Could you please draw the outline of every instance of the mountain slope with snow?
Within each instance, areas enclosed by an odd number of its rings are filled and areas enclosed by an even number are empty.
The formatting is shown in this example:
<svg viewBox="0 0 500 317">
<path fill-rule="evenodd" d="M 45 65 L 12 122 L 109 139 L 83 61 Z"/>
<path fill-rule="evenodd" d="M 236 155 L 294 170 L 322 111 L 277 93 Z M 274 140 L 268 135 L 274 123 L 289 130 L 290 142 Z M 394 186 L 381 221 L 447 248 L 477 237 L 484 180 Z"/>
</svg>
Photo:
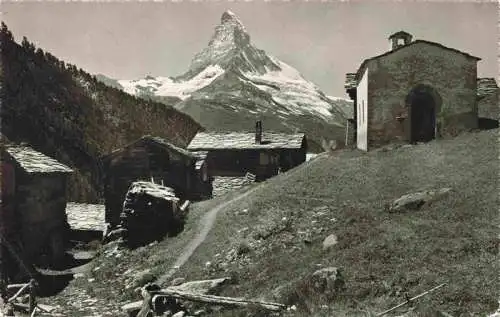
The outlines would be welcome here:
<svg viewBox="0 0 500 317">
<path fill-rule="evenodd" d="M 121 80 L 117 81 L 126 93 L 157 100 L 168 97 L 171 105 L 177 99 L 175 107 L 191 116 L 209 130 L 248 130 L 253 128 L 253 122 L 257 119 L 263 120 L 264 129 L 288 132 L 303 131 L 319 145 L 322 139 L 335 139 L 342 143 L 345 123 L 351 112 L 352 103 L 346 99 L 327 96 L 314 84 L 304 78 L 296 69 L 252 45 L 249 35 L 241 22 L 234 13 L 227 11 L 222 15 L 220 24 L 215 27 L 215 31 L 207 46 L 202 51 L 195 55 L 187 72 L 177 77 L 151 77 L 135 80 Z"/>
</svg>

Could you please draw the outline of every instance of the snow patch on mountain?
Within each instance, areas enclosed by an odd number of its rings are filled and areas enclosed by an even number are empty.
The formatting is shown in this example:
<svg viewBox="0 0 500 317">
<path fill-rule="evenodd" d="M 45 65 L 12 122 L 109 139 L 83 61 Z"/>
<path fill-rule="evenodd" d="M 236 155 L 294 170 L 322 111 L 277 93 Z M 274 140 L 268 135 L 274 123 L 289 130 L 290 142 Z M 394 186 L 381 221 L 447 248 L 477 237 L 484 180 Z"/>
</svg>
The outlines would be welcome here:
<svg viewBox="0 0 500 317">
<path fill-rule="evenodd" d="M 133 95 L 139 95 L 142 93 L 150 94 L 158 96 L 170 96 L 177 97 L 183 100 L 190 97 L 192 93 L 208 85 L 223 73 L 225 71 L 218 65 L 210 65 L 190 79 L 185 81 L 176 81 L 169 77 L 152 77 L 148 76 L 142 79 L 134 80 L 119 80 L 118 83 L 122 86 L 124 91 Z"/>
<path fill-rule="evenodd" d="M 259 89 L 271 94 L 275 103 L 284 107 L 294 114 L 313 114 L 321 117 L 326 120 L 332 119 L 332 106 L 325 95 L 321 93 L 318 87 L 312 83 L 304 79 L 298 71 L 285 63 L 280 61 L 273 57 L 269 58 L 281 69 L 277 71 L 268 71 L 262 75 L 249 72 L 243 74 L 249 81 L 253 85 Z"/>
</svg>

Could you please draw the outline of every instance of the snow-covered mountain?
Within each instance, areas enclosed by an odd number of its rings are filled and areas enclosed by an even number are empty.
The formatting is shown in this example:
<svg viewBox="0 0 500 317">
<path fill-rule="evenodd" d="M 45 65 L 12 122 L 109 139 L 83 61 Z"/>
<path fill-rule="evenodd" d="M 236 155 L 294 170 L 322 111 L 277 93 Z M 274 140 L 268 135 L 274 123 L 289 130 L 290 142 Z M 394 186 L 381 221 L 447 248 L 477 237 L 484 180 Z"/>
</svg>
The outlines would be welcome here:
<svg viewBox="0 0 500 317">
<path fill-rule="evenodd" d="M 263 119 L 264 128 L 280 131 L 303 131 L 317 141 L 325 138 L 343 141 L 343 126 L 353 104 L 348 100 L 325 95 L 317 86 L 304 78 L 296 69 L 252 45 L 250 36 L 241 22 L 234 13 L 227 11 L 222 15 L 220 24 L 216 26 L 214 34 L 205 48 L 194 57 L 186 73 L 176 77 L 156 77 L 148 76 L 142 79 L 132 80 L 118 80 L 117 83 L 128 93 L 142 97 L 147 97 L 157 100 L 168 98 L 169 104 L 175 103 L 175 107 L 187 113 L 209 130 L 252 130 L 254 119 Z"/>
</svg>

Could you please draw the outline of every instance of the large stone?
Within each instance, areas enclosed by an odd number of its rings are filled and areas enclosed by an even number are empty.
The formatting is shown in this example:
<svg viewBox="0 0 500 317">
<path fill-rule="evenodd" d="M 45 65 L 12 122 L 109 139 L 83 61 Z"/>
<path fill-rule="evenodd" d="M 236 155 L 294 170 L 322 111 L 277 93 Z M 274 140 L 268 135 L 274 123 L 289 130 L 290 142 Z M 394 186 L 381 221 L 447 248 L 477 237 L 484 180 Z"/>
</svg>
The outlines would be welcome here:
<svg viewBox="0 0 500 317">
<path fill-rule="evenodd" d="M 337 237 L 335 234 L 331 234 L 325 238 L 323 242 L 323 249 L 326 250 L 335 245 L 338 241 Z"/>
<path fill-rule="evenodd" d="M 335 294 L 343 290 L 345 286 L 345 282 L 341 274 L 340 269 L 333 267 L 328 267 L 316 271 L 312 274 L 311 279 L 311 284 L 315 291 L 319 293 L 328 294 Z"/>
<path fill-rule="evenodd" d="M 185 278 L 179 277 L 171 281 L 173 282 L 169 283 L 172 285 L 170 286 L 178 286 L 184 283 L 185 283 Z"/>
<path fill-rule="evenodd" d="M 406 194 L 393 201 L 388 208 L 389 212 L 397 212 L 407 210 L 418 210 L 424 205 L 436 200 L 447 194 L 451 191 L 451 188 L 441 188 L 441 189 L 418 192 L 414 193 Z"/>
</svg>

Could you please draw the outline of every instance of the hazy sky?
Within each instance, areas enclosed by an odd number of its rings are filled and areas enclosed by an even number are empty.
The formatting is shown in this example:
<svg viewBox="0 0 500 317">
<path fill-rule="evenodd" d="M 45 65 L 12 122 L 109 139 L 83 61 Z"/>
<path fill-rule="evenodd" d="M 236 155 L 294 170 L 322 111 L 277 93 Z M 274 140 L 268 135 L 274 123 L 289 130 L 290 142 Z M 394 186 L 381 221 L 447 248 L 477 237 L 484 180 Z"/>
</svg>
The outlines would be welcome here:
<svg viewBox="0 0 500 317">
<path fill-rule="evenodd" d="M 482 58 L 478 65 L 479 76 L 498 77 L 497 54 L 497 4 L 493 2 L 443 2 L 405 1 L 399 2 L 351 1 L 345 2 L 265 1 L 183 1 L 176 2 L 8 2 L 1 1 L 2 18 L 19 42 L 26 35 L 31 42 L 61 59 L 76 65 L 93 74 L 100 73 L 119 79 L 132 79 L 142 77 L 148 74 L 155 76 L 176 76 L 186 71 L 193 56 L 207 44 L 223 12 L 228 9 L 238 15 L 250 35 L 253 44 L 298 69 L 304 77 L 318 85 L 325 93 L 345 97 L 343 85 L 345 73 L 355 71 L 364 59 L 387 51 L 389 47 L 388 35 L 401 29 L 413 34 L 414 38 L 430 40 L 464 51 Z"/>
</svg>

